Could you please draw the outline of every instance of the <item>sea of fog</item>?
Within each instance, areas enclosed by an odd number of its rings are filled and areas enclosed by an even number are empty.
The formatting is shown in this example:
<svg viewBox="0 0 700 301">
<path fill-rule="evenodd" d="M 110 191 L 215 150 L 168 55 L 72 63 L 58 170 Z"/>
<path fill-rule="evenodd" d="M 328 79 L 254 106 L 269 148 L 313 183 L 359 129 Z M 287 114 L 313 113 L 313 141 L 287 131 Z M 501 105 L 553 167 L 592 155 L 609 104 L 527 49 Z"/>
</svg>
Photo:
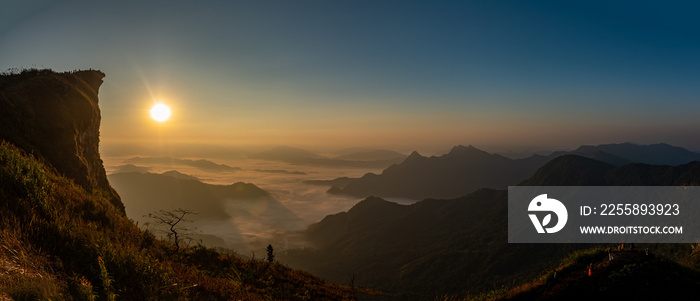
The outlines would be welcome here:
<svg viewBox="0 0 700 301">
<path fill-rule="evenodd" d="M 225 206 L 228 214 L 232 216 L 231 220 L 221 221 L 199 220 L 192 225 L 198 233 L 215 236 L 223 240 L 224 244 L 212 244 L 230 248 L 243 255 L 249 255 L 253 252 L 261 250 L 269 244 L 274 243 L 276 247 L 281 249 L 306 247 L 306 243 L 299 233 L 309 225 L 322 220 L 325 216 L 349 210 L 362 199 L 356 197 L 327 194 L 329 187 L 305 184 L 304 180 L 324 180 L 342 177 L 360 177 L 368 172 L 381 173 L 382 169 L 314 166 L 295 165 L 282 162 L 248 159 L 211 159 L 216 163 L 241 168 L 239 171 L 213 172 L 186 165 L 140 164 L 136 165 L 150 168 L 149 172 L 158 173 L 173 170 L 199 178 L 202 182 L 210 184 L 229 185 L 238 182 L 252 183 L 268 192 L 281 204 L 299 218 L 292 221 L 281 221 L 278 216 L 260 208 L 246 208 L 254 214 L 244 217 L 236 213 L 238 203 L 232 200 Z M 108 174 L 113 173 L 131 157 L 104 157 L 103 160 Z M 144 217 L 130 214 L 129 206 L 130 200 L 123 199 L 128 217 L 143 224 L 148 220 Z M 417 201 L 408 199 L 388 199 L 401 204 L 410 204 Z"/>
</svg>

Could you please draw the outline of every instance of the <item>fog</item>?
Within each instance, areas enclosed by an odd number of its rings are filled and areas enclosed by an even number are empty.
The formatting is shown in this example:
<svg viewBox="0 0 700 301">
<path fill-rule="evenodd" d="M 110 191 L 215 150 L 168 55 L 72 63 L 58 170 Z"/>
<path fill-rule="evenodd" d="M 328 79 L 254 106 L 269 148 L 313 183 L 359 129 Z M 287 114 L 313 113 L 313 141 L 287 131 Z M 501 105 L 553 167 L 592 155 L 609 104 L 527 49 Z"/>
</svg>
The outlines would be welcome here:
<svg viewBox="0 0 700 301">
<path fill-rule="evenodd" d="M 354 197 L 329 194 L 325 192 L 331 187 L 303 184 L 304 180 L 322 180 L 340 177 L 359 177 L 368 172 L 381 173 L 383 168 L 357 168 L 296 165 L 280 162 L 241 158 L 240 154 L 228 159 L 209 159 L 200 157 L 174 158 L 168 161 L 159 156 L 156 160 L 140 160 L 136 166 L 145 168 L 152 173 L 161 173 L 172 170 L 196 177 L 202 182 L 209 184 L 228 185 L 238 182 L 252 183 L 271 194 L 273 201 L 258 200 L 252 201 L 230 200 L 224 201 L 224 208 L 231 218 L 227 220 L 198 219 L 189 226 L 196 227 L 196 232 L 203 235 L 196 236 L 207 245 L 230 248 L 242 255 L 250 256 L 253 252 L 271 244 L 280 249 L 305 247 L 306 243 L 299 232 L 311 224 L 322 220 L 325 216 L 348 210 L 362 199 Z M 142 226 L 149 221 L 142 213 L 134 211 L 138 204 L 117 189 L 126 207 L 127 216 L 136 221 Z M 135 155 L 116 157 L 104 156 L 103 160 L 108 174 L 116 173 L 122 165 L 128 164 Z M 216 171 L 202 169 L 187 162 L 203 159 L 241 169 L 239 170 Z M 415 200 L 397 199 L 393 201 L 405 204 L 413 203 Z"/>
</svg>

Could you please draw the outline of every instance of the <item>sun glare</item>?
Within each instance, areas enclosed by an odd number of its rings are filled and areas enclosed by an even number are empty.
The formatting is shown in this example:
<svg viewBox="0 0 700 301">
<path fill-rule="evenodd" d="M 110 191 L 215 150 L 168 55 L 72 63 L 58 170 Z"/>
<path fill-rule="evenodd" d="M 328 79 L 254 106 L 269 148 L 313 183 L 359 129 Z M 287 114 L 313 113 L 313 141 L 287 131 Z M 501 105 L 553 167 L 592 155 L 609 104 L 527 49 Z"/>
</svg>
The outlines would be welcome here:
<svg viewBox="0 0 700 301">
<path fill-rule="evenodd" d="M 161 122 L 165 121 L 170 117 L 171 113 L 169 107 L 163 104 L 157 104 L 152 107 L 152 108 L 150 112 L 153 119 L 159 122 Z"/>
</svg>

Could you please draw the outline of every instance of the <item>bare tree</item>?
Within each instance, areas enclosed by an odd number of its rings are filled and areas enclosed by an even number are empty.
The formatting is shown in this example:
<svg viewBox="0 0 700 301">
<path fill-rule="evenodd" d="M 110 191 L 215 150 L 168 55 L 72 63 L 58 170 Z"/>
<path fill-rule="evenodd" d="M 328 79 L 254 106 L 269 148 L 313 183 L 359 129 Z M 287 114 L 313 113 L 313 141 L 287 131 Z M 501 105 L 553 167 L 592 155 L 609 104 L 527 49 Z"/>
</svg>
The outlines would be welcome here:
<svg viewBox="0 0 700 301">
<path fill-rule="evenodd" d="M 180 243 L 186 240 L 192 241 L 191 232 L 194 228 L 188 228 L 183 226 L 182 223 L 187 222 L 193 222 L 190 220 L 186 219 L 186 216 L 196 214 L 195 212 L 180 208 L 172 210 L 163 210 L 153 213 L 149 213 L 146 217 L 153 219 L 156 224 L 166 226 L 169 230 L 164 231 L 169 239 L 173 240 L 176 248 L 176 252 L 179 251 Z"/>
<path fill-rule="evenodd" d="M 349 279 L 349 286 L 354 290 L 355 288 L 356 274 L 354 273 L 348 273 Z"/>
</svg>

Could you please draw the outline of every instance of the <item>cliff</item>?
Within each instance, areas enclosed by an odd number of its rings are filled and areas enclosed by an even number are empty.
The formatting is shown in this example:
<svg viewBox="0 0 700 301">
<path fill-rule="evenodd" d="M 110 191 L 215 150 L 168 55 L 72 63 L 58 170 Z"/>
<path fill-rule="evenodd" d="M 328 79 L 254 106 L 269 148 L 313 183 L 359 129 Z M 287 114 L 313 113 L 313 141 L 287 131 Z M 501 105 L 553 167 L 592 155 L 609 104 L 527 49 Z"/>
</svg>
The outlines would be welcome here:
<svg viewBox="0 0 700 301">
<path fill-rule="evenodd" d="M 47 70 L 31 70 L 20 73 L 0 76 L 0 138 L 12 143 L 20 148 L 44 161 L 87 191 L 105 196 L 120 211 L 124 214 L 124 206 L 115 190 L 110 187 L 98 149 L 99 141 L 99 130 L 101 117 L 98 102 L 98 92 L 105 74 L 96 70 L 59 73 Z"/>
</svg>

